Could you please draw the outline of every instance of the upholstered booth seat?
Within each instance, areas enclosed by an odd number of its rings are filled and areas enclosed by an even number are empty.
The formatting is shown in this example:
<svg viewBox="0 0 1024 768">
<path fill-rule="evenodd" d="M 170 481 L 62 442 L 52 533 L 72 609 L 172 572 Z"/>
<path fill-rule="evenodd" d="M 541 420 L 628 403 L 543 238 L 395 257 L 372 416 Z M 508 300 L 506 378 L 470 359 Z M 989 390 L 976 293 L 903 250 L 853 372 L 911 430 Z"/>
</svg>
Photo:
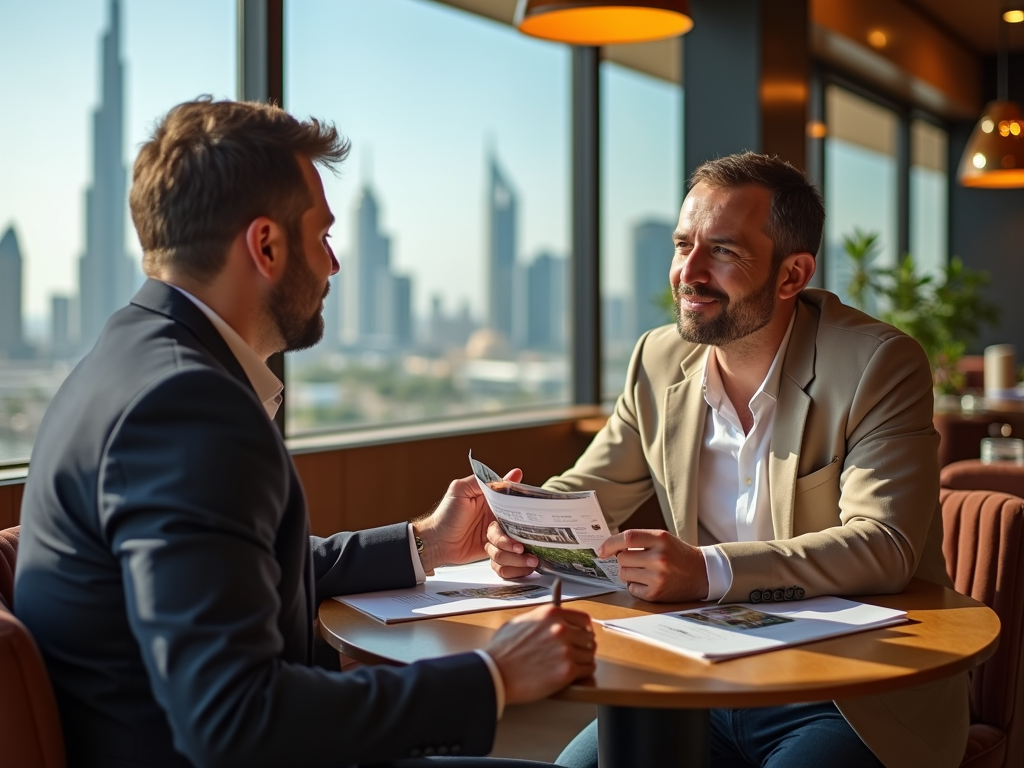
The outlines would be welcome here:
<svg viewBox="0 0 1024 768">
<path fill-rule="evenodd" d="M 18 528 L 0 531 L 0 765 L 15 768 L 63 768 L 66 764 L 58 710 L 48 675 L 39 651 L 29 631 L 11 612 L 14 564 L 17 550 Z"/>
<path fill-rule="evenodd" d="M 956 590 L 986 604 L 995 611 L 1001 622 L 999 645 L 994 655 L 971 674 L 970 694 L 971 728 L 967 752 L 961 765 L 973 768 L 1020 768 L 1024 762 L 1024 641 L 1024 500 L 1016 496 L 990 491 L 943 489 L 940 495 L 944 529 L 943 547 L 947 568 Z"/>
<path fill-rule="evenodd" d="M 1003 492 L 1024 498 L 1024 465 L 1008 462 L 982 463 L 979 458 L 953 462 L 943 467 L 940 474 L 940 487 L 956 490 L 986 490 Z"/>
</svg>

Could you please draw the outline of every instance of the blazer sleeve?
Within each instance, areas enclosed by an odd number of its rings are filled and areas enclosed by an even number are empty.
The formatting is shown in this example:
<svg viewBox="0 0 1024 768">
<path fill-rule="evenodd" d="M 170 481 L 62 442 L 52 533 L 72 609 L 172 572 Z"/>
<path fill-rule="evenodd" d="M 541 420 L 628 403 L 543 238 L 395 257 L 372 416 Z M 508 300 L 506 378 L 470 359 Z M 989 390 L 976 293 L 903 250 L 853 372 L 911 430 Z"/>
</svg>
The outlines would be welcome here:
<svg viewBox="0 0 1024 768">
<path fill-rule="evenodd" d="M 645 448 L 645 432 L 658 431 L 660 404 L 650 397 L 652 389 L 642 361 L 650 331 L 638 340 L 630 361 L 623 393 L 619 396 L 607 422 L 597 434 L 572 468 L 544 483 L 544 487 L 561 491 L 594 490 L 610 525 L 616 527 L 630 517 L 656 490 Z"/>
<path fill-rule="evenodd" d="M 140 651 L 154 697 L 167 716 L 176 748 L 195 764 L 208 766 L 335 765 L 392 760 L 433 751 L 482 755 L 492 747 L 496 716 L 494 687 L 486 664 L 474 653 L 397 668 L 366 668 L 343 674 L 283 661 L 285 642 L 278 620 L 284 596 L 278 587 L 286 578 L 274 547 L 288 492 L 287 455 L 255 398 L 232 379 L 209 369 L 177 371 L 136 398 L 107 440 L 98 489 L 102 537 L 120 566 L 129 624 Z M 352 547 L 350 565 L 358 567 L 364 555 Z M 388 551 L 387 543 L 365 552 Z"/>
<path fill-rule="evenodd" d="M 316 604 L 327 598 L 339 595 L 403 588 L 415 586 L 415 576 L 408 539 L 408 523 L 401 523 L 357 532 L 341 532 L 325 538 L 310 536 L 310 544 L 313 563 Z"/>
<path fill-rule="evenodd" d="M 733 582 L 723 601 L 744 601 L 797 587 L 804 595 L 893 593 L 902 590 L 926 559 L 929 563 L 928 573 L 945 574 L 941 564 L 941 517 L 938 513 L 938 436 L 932 425 L 933 400 L 930 369 L 921 346 L 907 336 L 895 333 L 877 344 L 860 371 L 849 370 L 844 373 L 855 384 L 852 393 L 833 394 L 820 387 L 816 395 L 824 401 L 811 407 L 844 414 L 833 440 L 842 470 L 827 482 L 839 490 L 825 515 L 833 524 L 786 539 L 763 542 L 738 542 L 718 544 L 732 566 Z M 831 371 L 830 380 L 840 372 Z"/>
</svg>

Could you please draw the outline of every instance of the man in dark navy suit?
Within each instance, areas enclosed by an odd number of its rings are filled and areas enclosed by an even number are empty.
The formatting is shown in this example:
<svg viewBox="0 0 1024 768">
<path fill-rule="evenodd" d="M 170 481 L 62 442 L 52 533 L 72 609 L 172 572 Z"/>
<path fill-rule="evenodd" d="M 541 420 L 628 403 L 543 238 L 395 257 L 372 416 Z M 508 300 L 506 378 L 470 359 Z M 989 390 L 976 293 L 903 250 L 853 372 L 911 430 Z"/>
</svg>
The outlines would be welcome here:
<svg viewBox="0 0 1024 768">
<path fill-rule="evenodd" d="M 434 514 L 419 521 L 322 539 L 309 536 L 304 495 L 293 464 L 272 420 L 283 388 L 264 363 L 272 353 L 314 345 L 323 334 L 322 301 L 338 265 L 327 240 L 332 216 L 315 163 L 333 167 L 345 158 L 349 146 L 329 124 L 301 122 L 274 106 L 201 100 L 173 108 L 137 156 L 130 201 L 149 279 L 127 307 L 113 315 L 95 346 L 67 379 L 47 412 L 34 449 L 24 504 L 14 604 L 43 651 L 57 693 L 70 766 L 302 766 L 371 763 L 419 764 L 423 755 L 486 754 L 504 704 L 539 699 L 593 672 L 594 640 L 588 616 L 547 605 L 505 626 L 486 649 L 404 667 L 330 671 L 313 664 L 315 605 L 329 595 L 412 586 L 436 565 L 481 559 L 490 512 L 472 478 L 454 481 Z"/>
</svg>

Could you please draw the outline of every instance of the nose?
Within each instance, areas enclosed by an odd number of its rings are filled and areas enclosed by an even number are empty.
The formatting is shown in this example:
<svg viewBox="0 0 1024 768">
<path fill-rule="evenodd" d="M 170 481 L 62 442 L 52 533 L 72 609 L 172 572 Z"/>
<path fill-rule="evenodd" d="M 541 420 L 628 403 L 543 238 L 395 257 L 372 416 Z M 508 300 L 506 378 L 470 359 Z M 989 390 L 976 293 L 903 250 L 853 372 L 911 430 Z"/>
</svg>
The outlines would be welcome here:
<svg viewBox="0 0 1024 768">
<path fill-rule="evenodd" d="M 690 285 L 709 282 L 708 262 L 706 250 L 699 244 L 695 244 L 687 254 L 677 254 L 670 270 L 670 282 L 674 287 L 681 283 Z"/>
<path fill-rule="evenodd" d="M 328 250 L 330 254 L 331 262 L 331 266 L 330 275 L 332 276 L 336 274 L 340 271 L 340 265 L 334 253 L 332 248 L 328 244 Z"/>
</svg>

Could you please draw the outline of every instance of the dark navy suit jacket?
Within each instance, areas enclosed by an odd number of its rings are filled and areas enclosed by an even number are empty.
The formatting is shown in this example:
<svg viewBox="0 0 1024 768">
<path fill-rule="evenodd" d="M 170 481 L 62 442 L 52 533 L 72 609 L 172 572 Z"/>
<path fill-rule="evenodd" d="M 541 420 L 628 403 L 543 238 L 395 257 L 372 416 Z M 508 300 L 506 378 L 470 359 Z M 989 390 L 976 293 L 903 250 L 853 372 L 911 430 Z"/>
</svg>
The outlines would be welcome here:
<svg viewBox="0 0 1024 768">
<path fill-rule="evenodd" d="M 366 668 L 340 674 L 312 665 L 314 607 L 330 595 L 414 585 L 405 524 L 321 539 L 309 536 L 304 493 L 287 449 L 224 340 L 199 309 L 175 289 L 152 279 L 110 320 L 93 350 L 75 368 L 49 407 L 34 447 L 24 499 L 15 592 L 15 609 L 40 645 L 56 691 L 71 766 L 307 766 L 373 762 L 428 753 L 484 754 L 492 747 L 496 716 L 493 683 L 484 661 L 472 653 L 400 668 Z"/>
</svg>

